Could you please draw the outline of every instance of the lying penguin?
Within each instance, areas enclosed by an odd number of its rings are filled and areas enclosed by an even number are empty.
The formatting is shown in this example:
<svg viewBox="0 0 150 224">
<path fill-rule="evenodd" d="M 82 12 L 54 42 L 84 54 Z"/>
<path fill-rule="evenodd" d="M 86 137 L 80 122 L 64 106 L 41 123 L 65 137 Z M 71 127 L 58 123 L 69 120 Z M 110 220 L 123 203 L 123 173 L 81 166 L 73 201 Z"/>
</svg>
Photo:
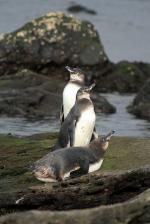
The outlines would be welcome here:
<svg viewBox="0 0 150 224">
<path fill-rule="evenodd" d="M 48 182 L 53 182 L 62 181 L 69 177 L 71 173 L 71 175 L 81 175 L 96 171 L 96 170 L 100 169 L 101 166 L 104 158 L 105 153 L 108 147 L 110 138 L 116 132 L 113 130 L 108 134 L 104 136 L 99 137 L 92 141 L 88 146 L 84 147 L 77 147 L 65 148 L 54 151 L 49 153 L 42 158 L 36 162 L 35 161 L 33 172 L 36 178 L 41 181 Z"/>
<path fill-rule="evenodd" d="M 67 116 L 71 109 L 74 105 L 75 104 L 77 91 L 82 87 L 84 86 L 85 82 L 85 76 L 82 70 L 78 68 L 71 68 L 68 66 L 66 66 L 66 68 L 70 73 L 70 79 L 66 86 L 65 87 L 63 91 L 63 100 L 62 107 L 60 115 L 60 119 L 62 123 Z"/>
<path fill-rule="evenodd" d="M 78 90 L 76 98 L 76 102 L 74 106 L 72 108 L 64 121 L 61 126 L 58 138 L 58 142 L 56 144 L 54 148 L 55 149 L 63 148 L 71 146 L 83 146 L 88 145 L 90 141 L 92 136 L 95 125 L 96 115 L 95 116 L 94 106 L 90 98 L 90 93 L 93 88 L 96 84 L 93 84 L 89 87 L 83 87 Z"/>
</svg>

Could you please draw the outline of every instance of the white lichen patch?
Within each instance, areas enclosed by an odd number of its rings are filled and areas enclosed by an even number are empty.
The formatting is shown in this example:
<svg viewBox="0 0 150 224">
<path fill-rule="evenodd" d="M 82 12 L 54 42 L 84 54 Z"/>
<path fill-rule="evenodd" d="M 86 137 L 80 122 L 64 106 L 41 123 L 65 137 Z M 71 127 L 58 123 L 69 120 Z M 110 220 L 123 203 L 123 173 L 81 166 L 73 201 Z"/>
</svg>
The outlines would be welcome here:
<svg viewBox="0 0 150 224">
<path fill-rule="evenodd" d="M 5 34 L 1 33 L 3 34 L 0 34 L 0 41 L 4 39 Z"/>
<path fill-rule="evenodd" d="M 75 31 L 81 31 L 81 24 L 79 23 L 63 23 L 63 26 L 65 26 L 69 29 Z"/>
<path fill-rule="evenodd" d="M 16 36 L 19 37 L 25 37 L 26 36 L 26 32 L 25 31 L 21 31 L 17 33 Z"/>
</svg>

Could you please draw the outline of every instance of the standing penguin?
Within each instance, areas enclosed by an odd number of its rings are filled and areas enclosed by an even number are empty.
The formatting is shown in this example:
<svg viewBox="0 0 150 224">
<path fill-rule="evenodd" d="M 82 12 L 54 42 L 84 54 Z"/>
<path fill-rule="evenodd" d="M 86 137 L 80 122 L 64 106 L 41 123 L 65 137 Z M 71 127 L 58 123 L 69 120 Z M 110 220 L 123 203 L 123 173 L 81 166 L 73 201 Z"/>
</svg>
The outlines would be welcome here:
<svg viewBox="0 0 150 224">
<path fill-rule="evenodd" d="M 60 117 L 61 122 L 65 121 L 64 120 L 67 116 L 71 109 L 74 105 L 75 104 L 77 91 L 83 86 L 84 86 L 85 82 L 85 76 L 82 71 L 81 69 L 77 68 L 71 68 L 68 66 L 66 66 L 66 68 L 70 73 L 70 79 L 66 86 L 65 87 L 63 91 L 63 100 L 61 112 Z"/>
<path fill-rule="evenodd" d="M 69 176 L 74 177 L 92 172 L 96 171 L 96 170 L 100 169 L 101 166 L 104 158 L 105 153 L 108 147 L 110 138 L 114 133 L 116 131 L 111 131 L 110 133 L 104 136 L 98 138 L 94 140 L 88 145 L 84 147 L 77 147 L 65 148 L 54 151 L 49 153 L 35 163 L 33 167 L 33 172 L 36 178 L 41 181 L 48 182 L 53 182 L 60 181 L 64 180 L 69 177 Z"/>
<path fill-rule="evenodd" d="M 94 106 L 90 98 L 90 92 L 96 84 L 93 84 L 89 87 L 83 87 L 78 90 L 76 97 L 76 102 L 75 104 L 72 108 L 64 121 L 61 126 L 58 138 L 58 141 L 54 148 L 55 149 L 62 148 L 70 146 L 84 146 L 88 144 L 90 142 L 95 125 L 96 115 L 95 116 Z"/>
</svg>

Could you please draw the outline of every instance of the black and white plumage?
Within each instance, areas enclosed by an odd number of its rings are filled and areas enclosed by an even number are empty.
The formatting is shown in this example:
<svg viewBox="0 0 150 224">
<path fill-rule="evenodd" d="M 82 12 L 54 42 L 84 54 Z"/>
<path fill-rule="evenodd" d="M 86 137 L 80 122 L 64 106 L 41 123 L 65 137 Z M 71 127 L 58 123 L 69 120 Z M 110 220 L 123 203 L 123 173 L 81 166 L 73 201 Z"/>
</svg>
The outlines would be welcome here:
<svg viewBox="0 0 150 224">
<path fill-rule="evenodd" d="M 72 108 L 64 121 L 61 126 L 58 138 L 58 141 L 56 145 L 55 144 L 55 149 L 62 148 L 70 146 L 83 146 L 88 145 L 90 141 L 92 136 L 95 125 L 96 115 L 95 116 L 94 106 L 90 98 L 90 92 L 95 85 L 96 84 L 93 84 L 89 87 L 83 87 L 78 90 L 76 98 L 76 102 L 74 106 Z"/>
<path fill-rule="evenodd" d="M 60 119 L 62 123 L 67 116 L 71 109 L 74 105 L 75 104 L 77 91 L 83 86 L 84 86 L 85 82 L 85 76 L 82 70 L 78 68 L 71 68 L 68 66 L 66 66 L 66 69 L 69 71 L 70 75 L 70 79 L 68 83 L 66 85 L 63 91 L 63 101 L 61 110 Z"/>
<path fill-rule="evenodd" d="M 96 171 L 97 170 L 101 167 L 104 157 L 104 155 L 108 147 L 110 138 L 114 133 L 114 131 L 111 131 L 108 135 L 100 137 L 94 140 L 88 145 L 84 147 L 77 147 L 65 148 L 61 149 L 51 152 L 46 155 L 41 159 L 36 162 L 35 161 L 33 172 L 36 178 L 41 181 L 48 182 L 53 182 L 65 180 L 67 178 L 71 175 L 73 177 Z"/>
</svg>

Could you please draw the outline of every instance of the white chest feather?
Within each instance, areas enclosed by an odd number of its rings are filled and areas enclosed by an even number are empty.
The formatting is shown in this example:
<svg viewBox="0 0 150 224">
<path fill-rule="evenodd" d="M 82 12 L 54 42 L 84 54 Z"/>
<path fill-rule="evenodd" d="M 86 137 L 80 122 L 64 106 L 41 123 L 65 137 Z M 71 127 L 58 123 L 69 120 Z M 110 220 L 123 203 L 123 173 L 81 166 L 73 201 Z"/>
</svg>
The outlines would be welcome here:
<svg viewBox="0 0 150 224">
<path fill-rule="evenodd" d="M 93 171 L 99 170 L 103 162 L 103 159 L 100 159 L 97 163 L 90 165 L 88 173 L 95 172 Z"/>
<path fill-rule="evenodd" d="M 64 89 L 63 94 L 63 101 L 64 113 L 64 117 L 65 119 L 70 110 L 74 105 L 76 100 L 76 96 L 77 92 L 80 88 L 80 86 L 72 83 L 68 83 Z"/>
<path fill-rule="evenodd" d="M 93 131 L 95 126 L 95 122 L 96 118 L 94 108 L 91 107 L 83 112 L 76 125 L 75 131 L 75 135 L 74 146 L 84 146 L 88 144 L 89 144 L 90 141 L 92 136 Z"/>
</svg>

